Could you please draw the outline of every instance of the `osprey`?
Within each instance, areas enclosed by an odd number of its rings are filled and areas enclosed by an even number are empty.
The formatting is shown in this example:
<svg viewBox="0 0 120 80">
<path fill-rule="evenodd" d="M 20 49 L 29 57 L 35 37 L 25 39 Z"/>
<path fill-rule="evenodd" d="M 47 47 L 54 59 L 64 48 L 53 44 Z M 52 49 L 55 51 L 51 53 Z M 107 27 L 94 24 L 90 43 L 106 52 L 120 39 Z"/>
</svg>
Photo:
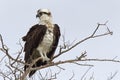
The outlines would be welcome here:
<svg viewBox="0 0 120 80">
<path fill-rule="evenodd" d="M 32 26 L 26 35 L 27 36 L 25 36 L 22 38 L 25 43 L 24 48 L 25 56 L 24 58 L 26 65 L 24 66 L 24 70 L 25 72 L 27 68 L 28 68 L 30 67 L 26 64 L 29 64 L 33 63 L 34 60 L 38 58 L 40 58 L 40 60 L 39 60 L 32 65 L 32 68 L 38 67 L 44 65 L 45 65 L 52 59 L 58 44 L 60 35 L 60 30 L 58 25 L 57 24 L 53 24 L 52 21 L 52 17 L 51 12 L 47 9 L 39 9 L 37 12 L 36 18 L 37 16 L 39 19 L 39 23 L 37 24 Z M 36 71 L 37 70 L 33 70 L 29 72 L 29 77 L 31 77 Z"/>
</svg>

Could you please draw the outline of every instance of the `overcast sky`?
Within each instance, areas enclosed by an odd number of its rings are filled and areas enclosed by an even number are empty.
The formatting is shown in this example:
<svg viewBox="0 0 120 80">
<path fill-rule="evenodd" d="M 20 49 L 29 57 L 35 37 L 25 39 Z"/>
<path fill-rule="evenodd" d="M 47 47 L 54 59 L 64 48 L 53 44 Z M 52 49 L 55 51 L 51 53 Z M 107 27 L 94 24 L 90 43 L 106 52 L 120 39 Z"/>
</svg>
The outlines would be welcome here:
<svg viewBox="0 0 120 80">
<path fill-rule="evenodd" d="M 52 12 L 53 18 L 53 22 L 59 24 L 59 25 L 61 29 L 61 33 L 64 34 L 65 32 L 66 41 L 71 41 L 69 42 L 75 41 L 73 40 L 78 41 L 86 37 L 91 34 L 96 27 L 98 22 L 99 23 L 104 23 L 108 21 L 107 25 L 114 34 L 111 37 L 110 35 L 93 39 L 91 39 L 83 43 L 69 52 L 61 56 L 58 60 L 72 59 L 75 58 L 80 55 L 82 51 L 87 51 L 87 57 L 90 58 L 102 58 L 111 59 L 117 56 L 117 58 L 115 58 L 120 60 L 120 8 L 120 0 L 70 0 L 0 0 L 0 33 L 3 37 L 5 42 L 8 46 L 10 48 L 10 52 L 14 54 L 18 51 L 20 47 L 18 47 L 17 43 L 18 43 L 22 36 L 24 36 L 31 26 L 37 23 L 38 23 L 38 21 L 35 16 L 36 16 L 36 11 L 41 8 L 48 8 Z M 119 80 L 120 78 L 120 64 L 116 63 L 98 62 L 93 62 L 95 63 L 90 63 L 95 65 L 90 71 L 88 75 L 89 77 L 93 72 L 96 80 L 107 80 L 111 73 L 113 73 L 117 71 L 119 71 L 119 72 L 113 80 Z M 73 70 L 75 74 L 75 76 L 73 80 L 80 80 L 80 78 L 88 68 L 88 67 L 77 66 L 75 65 L 68 64 L 66 65 L 61 65 L 62 67 L 66 67 L 66 70 L 61 72 L 61 74 L 59 75 L 57 80 L 68 80 L 71 75 Z M 102 32 L 107 31 L 106 27 L 102 27 L 98 30 Z M 60 39 L 60 42 L 62 42 L 62 39 Z"/>
</svg>

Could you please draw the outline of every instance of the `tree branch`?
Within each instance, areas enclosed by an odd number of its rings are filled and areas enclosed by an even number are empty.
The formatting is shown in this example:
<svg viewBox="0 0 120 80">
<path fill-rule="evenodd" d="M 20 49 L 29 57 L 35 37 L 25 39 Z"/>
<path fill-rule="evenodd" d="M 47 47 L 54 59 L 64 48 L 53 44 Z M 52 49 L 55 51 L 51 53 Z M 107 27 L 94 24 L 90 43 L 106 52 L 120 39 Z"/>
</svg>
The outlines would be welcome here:
<svg viewBox="0 0 120 80">
<path fill-rule="evenodd" d="M 110 35 L 108 34 L 112 35 L 114 33 L 106 26 L 108 25 L 106 25 L 108 21 L 103 24 L 100 24 L 98 23 L 96 28 L 95 29 L 92 34 L 85 38 L 77 42 L 71 46 L 68 46 L 68 44 L 66 44 L 65 38 L 63 35 L 63 46 L 60 46 L 59 51 L 59 53 L 52 58 L 50 62 L 50 63 L 47 64 L 43 66 L 32 68 L 32 67 L 37 61 L 41 59 L 41 57 L 35 60 L 30 64 L 25 63 L 25 62 L 20 59 L 20 56 L 22 53 L 23 48 L 20 42 L 19 41 L 19 45 L 20 45 L 22 49 L 17 53 L 19 53 L 16 58 L 13 58 L 8 51 L 9 50 L 7 46 L 4 44 L 1 34 L 0 35 L 1 46 L 3 46 L 0 49 L 8 58 L 10 62 L 9 61 L 9 65 L 8 67 L 12 72 L 16 79 L 17 78 L 21 80 L 24 80 L 29 72 L 32 70 L 35 70 L 47 68 L 52 66 L 56 66 L 60 68 L 61 69 L 65 70 L 66 69 L 62 68 L 59 66 L 58 65 L 62 64 L 71 63 L 83 66 L 93 66 L 95 65 L 87 64 L 81 64 L 77 62 L 95 61 L 93 62 L 97 61 L 101 61 L 99 62 L 103 61 L 106 62 L 104 61 L 113 62 L 120 63 L 120 60 L 110 59 L 86 59 L 86 51 L 82 53 L 81 54 L 80 56 L 74 59 L 66 60 L 59 61 L 54 63 L 55 62 L 52 62 L 54 59 L 67 52 L 71 50 L 83 42 L 84 42 L 90 39 L 99 37 L 107 35 Z M 100 26 L 104 26 L 107 27 L 107 32 L 100 34 L 96 35 L 96 33 L 98 30 Z M 25 72 L 21 71 L 24 69 L 20 69 L 18 66 L 14 65 L 17 63 L 17 64 L 28 65 L 29 67 Z M 18 70 L 21 74 L 19 76 L 18 78 L 15 74 L 17 73 Z M 72 79 L 74 76 L 74 72 L 73 75 L 70 79 Z M 1 72 L 0 72 L 1 74 L 3 73 Z M 5 74 L 4 77 L 6 77 Z M 2 60 L 4 59 L 3 57 Z"/>
<path fill-rule="evenodd" d="M 107 21 L 103 24 L 99 24 L 99 22 L 96 28 L 91 35 L 79 41 L 72 46 L 65 50 L 61 50 L 63 49 L 60 45 L 59 54 L 55 55 L 52 60 L 67 52 L 71 50 L 75 47 L 82 43 L 83 42 L 87 41 L 89 39 L 103 36 L 111 34 L 109 35 L 112 35 L 114 33 L 111 31 L 110 30 L 107 26 L 108 25 L 106 25 L 108 21 Z M 95 35 L 100 26 L 104 26 L 107 27 L 108 32 L 107 30 L 107 32 L 103 34 Z M 65 40 L 64 41 L 65 43 Z"/>
<path fill-rule="evenodd" d="M 7 46 L 4 44 L 3 39 L 1 33 L 0 35 L 0 39 L 2 47 L 1 49 L 0 47 L 0 50 L 4 52 L 5 53 L 7 57 L 15 62 L 19 62 L 25 64 L 23 61 L 19 60 L 18 61 L 19 56 L 22 52 L 22 49 L 21 52 L 17 57 L 16 59 L 12 57 L 8 51 L 9 50 Z"/>
<path fill-rule="evenodd" d="M 98 61 L 96 62 L 100 61 L 107 62 L 111 62 L 120 63 L 120 60 L 106 59 L 84 59 L 80 60 L 76 59 L 70 59 L 72 60 L 59 61 L 55 63 L 53 63 L 53 62 L 40 67 L 32 68 L 30 69 L 32 70 L 36 70 L 45 68 L 53 66 L 62 64 L 71 63 L 78 62 L 78 61 L 82 62 L 85 61 L 83 62 L 88 61 L 92 61 L 93 62 Z"/>
</svg>

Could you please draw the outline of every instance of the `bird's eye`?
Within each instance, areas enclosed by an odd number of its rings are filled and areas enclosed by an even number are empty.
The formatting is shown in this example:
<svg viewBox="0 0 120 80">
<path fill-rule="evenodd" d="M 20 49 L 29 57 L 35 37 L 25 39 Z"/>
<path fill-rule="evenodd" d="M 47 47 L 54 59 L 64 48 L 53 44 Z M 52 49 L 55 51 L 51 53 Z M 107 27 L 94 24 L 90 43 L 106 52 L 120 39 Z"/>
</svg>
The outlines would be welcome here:
<svg viewBox="0 0 120 80">
<path fill-rule="evenodd" d="M 46 13 L 49 15 L 51 15 L 51 13 Z"/>
</svg>

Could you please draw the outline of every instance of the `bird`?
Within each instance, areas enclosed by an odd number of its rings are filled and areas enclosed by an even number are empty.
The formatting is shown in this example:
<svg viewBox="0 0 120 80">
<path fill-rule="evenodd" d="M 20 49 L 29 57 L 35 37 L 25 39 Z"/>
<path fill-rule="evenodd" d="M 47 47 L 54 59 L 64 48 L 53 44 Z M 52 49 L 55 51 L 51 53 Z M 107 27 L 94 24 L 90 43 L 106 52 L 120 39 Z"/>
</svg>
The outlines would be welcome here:
<svg viewBox="0 0 120 80">
<path fill-rule="evenodd" d="M 25 51 L 24 59 L 26 64 L 24 66 L 24 71 L 26 71 L 29 67 L 28 63 L 29 64 L 32 64 L 33 62 L 32 68 L 38 67 L 48 64 L 53 57 L 54 55 L 59 42 L 60 34 L 61 36 L 60 30 L 60 26 L 59 28 L 58 24 L 54 24 L 52 20 L 52 15 L 49 9 L 39 9 L 38 11 L 37 9 L 36 19 L 37 17 L 39 21 L 29 29 L 29 30 L 26 34 L 26 35 L 22 37 L 22 39 L 25 43 L 24 44 L 24 53 Z M 30 78 L 37 70 L 32 70 L 28 73 L 29 75 Z M 41 58 L 39 60 L 34 63 L 33 63 L 37 58 Z"/>
</svg>

